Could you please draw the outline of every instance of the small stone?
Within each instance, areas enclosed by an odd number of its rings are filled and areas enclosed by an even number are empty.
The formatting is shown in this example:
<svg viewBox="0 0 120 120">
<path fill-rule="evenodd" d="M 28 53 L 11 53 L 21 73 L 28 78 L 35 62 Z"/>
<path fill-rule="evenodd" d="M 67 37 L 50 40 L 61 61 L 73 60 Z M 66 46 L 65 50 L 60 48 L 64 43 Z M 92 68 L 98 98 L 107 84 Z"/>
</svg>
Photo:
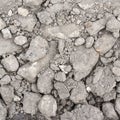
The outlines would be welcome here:
<svg viewBox="0 0 120 120">
<path fill-rule="evenodd" d="M 40 93 L 47 94 L 49 94 L 51 91 L 53 87 L 52 82 L 52 81 L 54 77 L 54 72 L 50 69 L 48 68 L 45 72 L 40 75 L 37 81 L 37 87 Z"/>
<path fill-rule="evenodd" d="M 13 15 L 13 11 L 11 10 L 8 11 L 8 16 L 12 16 Z"/>
<path fill-rule="evenodd" d="M 116 16 L 120 15 L 120 8 L 118 7 L 117 7 L 113 10 L 113 14 Z"/>
<path fill-rule="evenodd" d="M 75 45 L 78 46 L 83 45 L 85 43 L 85 39 L 83 38 L 79 38 L 75 40 Z"/>
<path fill-rule="evenodd" d="M 94 38 L 93 37 L 88 37 L 86 40 L 86 45 L 85 43 L 86 47 L 87 48 L 91 48 L 93 46 L 94 42 Z"/>
<path fill-rule="evenodd" d="M 2 97 L 6 104 L 11 104 L 12 100 L 13 102 L 14 95 L 14 91 L 13 87 L 12 87 L 9 85 L 3 85 L 5 86 L 1 86 L 0 89 L 0 93 Z"/>
<path fill-rule="evenodd" d="M 77 8 L 73 8 L 73 13 L 78 14 L 76 15 L 80 14 L 80 10 Z"/>
<path fill-rule="evenodd" d="M 116 60 L 113 65 L 115 66 L 113 67 L 119 67 L 120 69 L 120 60 Z"/>
<path fill-rule="evenodd" d="M 14 41 L 16 45 L 20 45 L 21 46 L 25 44 L 26 42 L 27 44 L 27 37 L 23 36 L 18 36 L 16 37 L 15 37 Z"/>
<path fill-rule="evenodd" d="M 14 101 L 17 102 L 21 100 L 21 98 L 20 97 L 15 95 L 14 97 Z"/>
<path fill-rule="evenodd" d="M 38 105 L 39 111 L 44 115 L 47 117 L 56 116 L 57 106 L 56 100 L 50 95 L 44 95 L 41 99 Z"/>
<path fill-rule="evenodd" d="M 61 70 L 62 71 L 66 74 L 69 73 L 72 69 L 71 65 L 59 65 L 59 66 Z"/>
<path fill-rule="evenodd" d="M 0 85 L 5 85 L 10 83 L 11 81 L 11 79 L 9 75 L 5 75 L 0 81 Z"/>
<path fill-rule="evenodd" d="M 6 23 L 4 22 L 2 18 L 0 18 L 0 30 L 1 30 L 6 27 Z"/>
<path fill-rule="evenodd" d="M 112 120 L 113 119 L 114 120 L 118 120 L 119 119 L 117 114 L 115 110 L 114 111 L 114 107 L 113 104 L 108 102 L 109 103 L 103 103 L 102 108 L 102 110 L 105 116 L 108 118 Z"/>
<path fill-rule="evenodd" d="M 70 99 L 75 103 L 84 103 L 86 99 L 87 95 L 87 92 L 85 86 L 82 82 L 78 82 L 77 86 L 74 88 L 73 89 L 71 92 L 71 94 Z"/>
<path fill-rule="evenodd" d="M 9 29 L 7 28 L 3 29 L 1 31 L 3 35 L 3 38 L 6 39 L 12 38 L 12 35 Z"/>
<path fill-rule="evenodd" d="M 14 55 L 9 55 L 9 56 L 3 59 L 2 60 L 1 62 L 3 66 L 4 66 L 7 71 L 12 72 L 17 71 L 19 66 L 19 65 L 18 61 Z"/>
<path fill-rule="evenodd" d="M 0 120 L 6 120 L 7 115 L 7 111 L 6 107 L 2 102 L 0 99 Z"/>
<path fill-rule="evenodd" d="M 30 13 L 29 12 L 26 8 L 23 7 L 19 7 L 18 10 L 17 10 L 19 15 L 26 16 Z"/>
<path fill-rule="evenodd" d="M 42 58 L 45 57 L 48 51 L 49 46 L 47 41 L 41 37 L 39 36 L 36 37 L 31 41 L 30 46 L 27 51 L 25 57 L 26 55 L 26 57 L 28 60 L 33 62 Z"/>
<path fill-rule="evenodd" d="M 66 80 L 66 76 L 64 72 L 59 72 L 55 74 L 55 80 L 63 82 Z"/>
<path fill-rule="evenodd" d="M 57 82 L 54 84 L 55 89 L 58 91 L 59 96 L 61 99 L 65 99 L 69 97 L 70 95 L 69 91 L 65 85 L 63 84 L 65 83 Z"/>
<path fill-rule="evenodd" d="M 115 102 L 115 109 L 120 116 L 120 98 L 118 97 Z"/>
<path fill-rule="evenodd" d="M 118 67 L 113 67 L 112 70 L 113 74 L 119 77 L 120 77 L 120 68 Z"/>
<path fill-rule="evenodd" d="M 7 74 L 5 70 L 1 67 L 0 68 L 0 78 L 4 77 L 3 76 Z"/>
<path fill-rule="evenodd" d="M 30 92 L 26 92 L 24 95 L 23 102 L 23 109 L 25 113 L 32 114 L 32 115 L 36 114 L 37 110 L 38 110 L 37 107 L 39 100 L 41 99 L 39 94 Z"/>
</svg>

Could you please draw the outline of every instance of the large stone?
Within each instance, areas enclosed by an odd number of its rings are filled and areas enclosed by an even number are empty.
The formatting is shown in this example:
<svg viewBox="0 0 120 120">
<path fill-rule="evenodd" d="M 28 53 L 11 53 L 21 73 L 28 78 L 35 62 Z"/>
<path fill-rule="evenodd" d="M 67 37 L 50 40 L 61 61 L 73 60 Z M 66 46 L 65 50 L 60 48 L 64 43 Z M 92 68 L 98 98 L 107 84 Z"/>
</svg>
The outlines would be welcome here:
<svg viewBox="0 0 120 120">
<path fill-rule="evenodd" d="M 47 54 L 49 46 L 47 41 L 41 37 L 39 36 L 36 37 L 31 41 L 30 46 L 27 51 L 25 57 L 26 55 L 26 57 L 28 60 L 33 62 L 44 57 L 45 57 L 46 53 Z"/>
<path fill-rule="evenodd" d="M 83 78 L 85 78 L 91 71 L 96 64 L 99 58 L 99 54 L 93 49 L 95 48 L 86 49 L 85 47 L 81 46 L 77 49 L 77 50 L 72 53 L 70 57 L 70 60 L 73 66 L 75 74 L 75 80 L 79 81 L 80 80 Z"/>
</svg>

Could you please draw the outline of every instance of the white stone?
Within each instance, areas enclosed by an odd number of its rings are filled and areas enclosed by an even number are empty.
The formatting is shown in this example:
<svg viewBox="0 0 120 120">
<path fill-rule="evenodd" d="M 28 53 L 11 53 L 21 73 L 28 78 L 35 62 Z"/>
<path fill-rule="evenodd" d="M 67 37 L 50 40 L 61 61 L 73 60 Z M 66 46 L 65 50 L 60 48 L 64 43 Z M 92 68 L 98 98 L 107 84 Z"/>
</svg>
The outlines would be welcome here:
<svg viewBox="0 0 120 120">
<path fill-rule="evenodd" d="M 27 43 L 27 37 L 23 36 L 16 36 L 14 40 L 15 44 L 18 45 L 22 46 L 23 45 L 26 43 Z"/>
<path fill-rule="evenodd" d="M 29 12 L 26 8 L 20 7 L 19 6 L 18 10 L 17 10 L 19 15 L 26 16 L 30 13 Z"/>
<path fill-rule="evenodd" d="M 83 45 L 85 43 L 85 39 L 80 37 L 81 38 L 76 39 L 75 41 L 75 45 L 78 46 Z"/>
<path fill-rule="evenodd" d="M 7 28 L 3 29 L 1 31 L 3 35 L 3 38 L 6 39 L 12 38 L 12 35 L 9 29 Z"/>
<path fill-rule="evenodd" d="M 2 18 L 0 18 L 0 30 L 1 30 L 6 27 L 6 23 L 4 22 Z"/>
</svg>

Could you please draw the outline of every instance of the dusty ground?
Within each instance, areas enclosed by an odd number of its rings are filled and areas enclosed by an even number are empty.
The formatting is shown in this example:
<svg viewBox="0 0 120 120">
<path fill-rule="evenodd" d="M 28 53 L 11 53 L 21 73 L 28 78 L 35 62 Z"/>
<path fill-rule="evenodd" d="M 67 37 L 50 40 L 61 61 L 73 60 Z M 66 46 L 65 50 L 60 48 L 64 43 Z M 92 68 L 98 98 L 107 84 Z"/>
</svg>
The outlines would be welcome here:
<svg viewBox="0 0 120 120">
<path fill-rule="evenodd" d="M 118 0 L 0 0 L 0 120 L 120 120 L 120 1 Z"/>
</svg>

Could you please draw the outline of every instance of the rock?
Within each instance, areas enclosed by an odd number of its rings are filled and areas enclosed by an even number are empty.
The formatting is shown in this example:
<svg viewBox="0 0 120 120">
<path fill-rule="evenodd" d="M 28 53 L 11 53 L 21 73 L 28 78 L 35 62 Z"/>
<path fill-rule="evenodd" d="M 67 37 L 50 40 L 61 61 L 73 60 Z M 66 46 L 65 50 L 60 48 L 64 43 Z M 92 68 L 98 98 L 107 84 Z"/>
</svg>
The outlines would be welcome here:
<svg viewBox="0 0 120 120">
<path fill-rule="evenodd" d="M 75 41 L 75 45 L 78 46 L 83 45 L 85 43 L 85 39 L 80 37 L 81 38 L 76 39 Z"/>
<path fill-rule="evenodd" d="M 120 14 L 120 8 L 118 7 L 116 7 L 113 11 L 114 16 L 119 16 Z"/>
<path fill-rule="evenodd" d="M 104 94 L 112 92 L 110 91 L 113 90 L 113 89 L 116 85 L 115 77 L 113 75 L 109 67 L 97 67 L 97 69 L 95 71 L 92 84 L 91 83 L 90 87 L 93 93 L 95 93 L 99 96 L 103 97 Z"/>
<path fill-rule="evenodd" d="M 47 117 L 55 116 L 56 114 L 57 108 L 57 104 L 55 99 L 50 95 L 44 95 L 41 99 L 38 106 L 40 112 Z"/>
<path fill-rule="evenodd" d="M 37 107 L 39 100 L 41 99 L 39 94 L 30 92 L 26 92 L 24 95 L 23 104 L 23 109 L 25 113 L 32 114 L 32 115 L 36 114 L 37 110 L 38 110 Z"/>
<path fill-rule="evenodd" d="M 28 63 L 20 67 L 18 71 L 18 75 L 22 76 L 23 78 L 27 80 L 31 83 L 33 83 L 37 80 L 34 78 L 36 78 L 38 73 L 39 73 L 44 69 L 46 69 L 49 65 L 50 59 L 51 61 L 54 57 L 56 53 L 56 44 L 53 40 L 50 44 L 49 52 L 48 53 L 44 58 L 32 63 Z"/>
<path fill-rule="evenodd" d="M 115 102 L 115 109 L 120 116 L 120 98 L 118 97 Z"/>
<path fill-rule="evenodd" d="M 6 54 L 8 54 L 19 51 L 21 48 L 19 46 L 15 45 L 11 39 L 7 40 L 3 39 L 0 35 L 0 56 Z"/>
<path fill-rule="evenodd" d="M 91 35 L 95 35 L 101 30 L 105 27 L 106 21 L 105 19 L 102 19 L 98 20 L 94 22 L 88 22 L 85 24 L 87 32 Z"/>
<path fill-rule="evenodd" d="M 20 45 L 21 46 L 25 44 L 26 42 L 27 44 L 27 37 L 20 35 L 22 36 L 16 36 L 14 40 L 14 42 L 16 45 Z"/>
<path fill-rule="evenodd" d="M 9 29 L 7 28 L 5 28 L 1 30 L 2 34 L 3 34 L 3 38 L 6 39 L 12 38 L 12 35 Z"/>
<path fill-rule="evenodd" d="M 65 85 L 63 84 L 65 83 L 57 82 L 54 84 L 55 89 L 58 91 L 58 94 L 61 99 L 65 99 L 69 97 L 70 95 L 69 91 Z"/>
<path fill-rule="evenodd" d="M 28 32 L 32 32 L 34 28 L 34 27 L 36 24 L 37 20 L 35 16 L 31 14 L 29 14 L 29 15 L 25 17 L 23 16 L 17 16 L 17 18 L 16 19 L 20 22 L 22 29 L 28 31 Z"/>
<path fill-rule="evenodd" d="M 118 67 L 113 67 L 112 70 L 113 74 L 119 77 L 120 77 L 120 68 Z"/>
<path fill-rule="evenodd" d="M 7 74 L 5 70 L 1 67 L 0 68 L 0 78 L 4 77 L 3 76 Z"/>
<path fill-rule="evenodd" d="M 102 110 L 104 114 L 108 119 L 117 120 L 119 119 L 117 114 L 115 110 L 114 111 L 114 107 L 113 104 L 108 102 L 109 103 L 103 103 L 102 108 Z"/>
<path fill-rule="evenodd" d="M 10 105 L 13 100 L 14 96 L 14 91 L 13 87 L 12 87 L 9 85 L 3 85 L 5 86 L 1 86 L 0 89 L 0 93 L 5 103 L 9 105 L 9 103 Z"/>
<path fill-rule="evenodd" d="M 19 64 L 15 56 L 13 55 L 9 55 L 9 56 L 3 59 L 2 60 L 1 62 L 4 67 L 7 71 L 12 72 L 17 71 L 17 70 L 19 66 Z"/>
<path fill-rule="evenodd" d="M 5 85 L 10 83 L 11 81 L 11 79 L 9 75 L 5 75 L 0 81 L 0 85 Z"/>
<path fill-rule="evenodd" d="M 75 80 L 79 81 L 80 80 L 86 77 L 91 71 L 96 64 L 99 58 L 99 54 L 92 48 L 88 49 L 84 48 L 86 47 L 80 46 L 76 51 L 72 52 L 70 58 L 70 62 L 72 63 L 74 70 L 75 74 L 74 72 L 75 76 Z"/>
<path fill-rule="evenodd" d="M 88 95 L 85 87 L 84 83 L 80 82 L 79 81 L 76 87 L 72 89 L 70 99 L 75 103 L 81 103 L 85 102 L 87 95 Z"/>
<path fill-rule="evenodd" d="M 47 41 L 41 37 L 39 36 L 36 37 L 31 41 L 30 46 L 27 51 L 25 57 L 26 55 L 26 57 L 28 60 L 33 62 L 42 58 L 45 57 L 46 53 L 47 54 L 49 46 Z"/>
<path fill-rule="evenodd" d="M 40 75 L 37 81 L 37 87 L 40 93 L 47 94 L 49 94 L 51 91 L 53 87 L 52 82 L 52 81 L 54 77 L 54 73 L 49 67 L 45 72 Z"/>
<path fill-rule="evenodd" d="M 6 120 L 7 114 L 7 110 L 5 106 L 2 102 L 1 100 L 0 102 L 0 120 Z"/>
<path fill-rule="evenodd" d="M 25 17 L 29 14 L 29 13 L 28 9 L 27 9 L 23 7 L 19 7 L 17 11 L 19 15 L 21 15 Z"/>
<path fill-rule="evenodd" d="M 94 38 L 92 37 L 88 37 L 86 40 L 86 45 L 85 43 L 86 48 L 91 48 L 93 46 L 94 42 Z"/>
<path fill-rule="evenodd" d="M 72 112 L 67 112 L 66 114 L 66 112 L 62 115 L 61 116 L 61 120 L 89 120 L 87 119 L 92 120 L 103 120 L 104 118 L 103 114 L 98 108 L 91 105 L 80 105 L 76 107 Z"/>
<path fill-rule="evenodd" d="M 69 73 L 72 69 L 72 66 L 70 65 L 59 65 L 60 68 L 62 72 L 66 73 L 65 74 Z"/>
<path fill-rule="evenodd" d="M 101 36 L 103 37 L 98 38 L 95 43 L 94 47 L 99 54 L 102 55 L 103 55 L 109 51 L 114 45 L 117 39 L 114 38 L 111 34 L 107 33 L 106 33 Z"/>
<path fill-rule="evenodd" d="M 6 27 L 6 23 L 4 22 L 2 18 L 0 18 L 0 30 L 1 30 Z"/>
<path fill-rule="evenodd" d="M 59 72 L 55 74 L 55 80 L 63 82 L 66 80 L 66 76 L 64 72 Z"/>
</svg>

